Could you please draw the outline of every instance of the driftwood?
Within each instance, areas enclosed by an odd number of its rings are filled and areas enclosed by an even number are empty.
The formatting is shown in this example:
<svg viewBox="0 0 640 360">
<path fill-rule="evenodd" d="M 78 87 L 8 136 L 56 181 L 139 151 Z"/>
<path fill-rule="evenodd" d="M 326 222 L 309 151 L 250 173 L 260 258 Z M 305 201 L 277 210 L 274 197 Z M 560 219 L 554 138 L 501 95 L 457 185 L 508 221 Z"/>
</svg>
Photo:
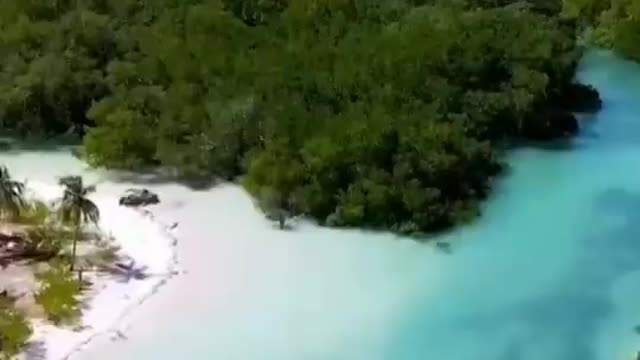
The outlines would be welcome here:
<svg viewBox="0 0 640 360">
<path fill-rule="evenodd" d="M 35 248 L 29 245 L 26 238 L 22 235 L 8 234 L 0 233 L 0 267 L 4 268 L 12 262 L 24 260 L 39 261 L 47 261 L 56 256 L 57 251 L 50 249 L 47 250 Z"/>
<path fill-rule="evenodd" d="M 24 260 L 28 260 L 36 262 L 42 262 L 47 261 L 51 259 L 56 256 L 56 252 L 46 251 L 35 251 L 28 249 L 21 249 L 17 251 L 5 251 L 5 253 L 0 255 L 0 266 L 4 268 L 5 267 L 12 262 L 20 261 Z"/>
<path fill-rule="evenodd" d="M 9 243 L 13 242 L 15 243 L 24 241 L 24 239 L 22 236 L 10 234 L 6 234 L 0 233 L 0 246 L 5 243 Z"/>
<path fill-rule="evenodd" d="M 134 207 L 158 204 L 160 200 L 157 194 L 150 191 L 146 189 L 127 189 L 124 195 L 120 197 L 119 201 L 119 205 L 130 206 Z"/>
</svg>

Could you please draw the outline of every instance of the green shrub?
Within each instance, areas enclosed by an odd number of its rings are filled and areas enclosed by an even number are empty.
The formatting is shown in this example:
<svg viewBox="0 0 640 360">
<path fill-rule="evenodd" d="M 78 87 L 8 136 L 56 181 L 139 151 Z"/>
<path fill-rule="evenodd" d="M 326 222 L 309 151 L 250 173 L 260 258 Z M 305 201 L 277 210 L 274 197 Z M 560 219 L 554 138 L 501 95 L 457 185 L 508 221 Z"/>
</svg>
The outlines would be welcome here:
<svg viewBox="0 0 640 360">
<path fill-rule="evenodd" d="M 22 224 L 31 225 L 43 225 L 51 213 L 50 209 L 46 203 L 38 200 L 35 200 L 29 203 L 25 207 L 21 208 L 15 221 Z"/>
<path fill-rule="evenodd" d="M 71 236 L 68 231 L 51 224 L 44 224 L 27 229 L 26 246 L 29 252 L 40 254 L 47 254 L 56 255 L 71 241 Z"/>
<path fill-rule="evenodd" d="M 49 270 L 36 274 L 37 278 L 42 283 L 39 291 L 36 295 L 36 300 L 43 308 L 49 320 L 57 325 L 62 324 L 72 324 L 77 320 L 80 314 L 80 302 L 79 298 L 81 287 L 79 283 L 75 278 L 73 272 L 63 263 L 54 264 Z"/>
<path fill-rule="evenodd" d="M 0 298 L 0 360 L 8 360 L 12 359 L 20 352 L 27 342 L 32 332 L 31 328 L 24 316 L 17 311 L 13 306 L 12 302 L 5 298 Z"/>
</svg>

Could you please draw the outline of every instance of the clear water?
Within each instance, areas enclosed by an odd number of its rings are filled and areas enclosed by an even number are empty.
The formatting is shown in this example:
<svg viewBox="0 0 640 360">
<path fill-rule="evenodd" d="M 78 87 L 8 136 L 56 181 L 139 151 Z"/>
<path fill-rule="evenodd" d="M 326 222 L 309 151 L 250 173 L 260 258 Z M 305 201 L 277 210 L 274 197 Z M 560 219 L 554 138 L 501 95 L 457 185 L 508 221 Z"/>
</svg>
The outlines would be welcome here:
<svg viewBox="0 0 640 360">
<path fill-rule="evenodd" d="M 130 341 L 98 343 L 77 359 L 167 360 L 171 359 L 278 360 L 600 360 L 630 359 L 640 347 L 640 337 L 632 330 L 640 321 L 640 108 L 640 67 L 595 50 L 585 58 L 578 77 L 598 87 L 604 100 L 604 108 L 597 116 L 584 119 L 584 132 L 566 149 L 547 150 L 523 149 L 512 154 L 510 175 L 499 183 L 495 196 L 487 203 L 484 215 L 477 223 L 442 237 L 453 244 L 453 254 L 441 254 L 430 245 L 422 245 L 386 234 L 320 229 L 305 224 L 292 233 L 273 230 L 255 211 L 246 195 L 236 187 L 224 187 L 197 193 L 177 185 L 151 184 L 164 200 L 157 211 L 163 218 L 180 220 L 181 258 L 187 274 L 173 282 L 130 318 Z M 19 175 L 49 179 L 57 173 L 80 171 L 82 165 L 62 152 L 37 153 L 27 151 L 0 157 Z M 101 181 L 101 191 L 119 191 L 128 185 L 105 180 L 104 174 L 90 174 Z"/>
</svg>

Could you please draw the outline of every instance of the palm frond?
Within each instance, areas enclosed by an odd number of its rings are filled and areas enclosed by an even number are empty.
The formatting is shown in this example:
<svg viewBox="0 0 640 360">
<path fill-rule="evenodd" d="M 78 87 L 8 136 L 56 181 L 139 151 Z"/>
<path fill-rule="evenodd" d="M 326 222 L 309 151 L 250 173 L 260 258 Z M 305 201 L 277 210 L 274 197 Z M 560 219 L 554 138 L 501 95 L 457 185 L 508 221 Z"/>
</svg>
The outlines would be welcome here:
<svg viewBox="0 0 640 360">
<path fill-rule="evenodd" d="M 68 189 L 70 188 L 74 189 L 81 188 L 83 184 L 82 177 L 73 175 L 74 176 L 64 176 L 60 178 L 59 177 L 58 183 Z"/>
<path fill-rule="evenodd" d="M 95 190 L 95 186 L 89 186 L 85 187 L 81 176 L 66 176 L 59 179 L 59 184 L 65 187 L 59 211 L 59 215 L 63 221 L 77 225 L 89 222 L 98 223 L 100 215 L 99 210 L 95 204 L 85 196 Z"/>
<path fill-rule="evenodd" d="M 81 211 L 84 217 L 85 222 L 89 221 L 97 224 L 100 218 L 100 214 L 99 209 L 91 200 L 84 198 L 82 202 Z"/>
</svg>

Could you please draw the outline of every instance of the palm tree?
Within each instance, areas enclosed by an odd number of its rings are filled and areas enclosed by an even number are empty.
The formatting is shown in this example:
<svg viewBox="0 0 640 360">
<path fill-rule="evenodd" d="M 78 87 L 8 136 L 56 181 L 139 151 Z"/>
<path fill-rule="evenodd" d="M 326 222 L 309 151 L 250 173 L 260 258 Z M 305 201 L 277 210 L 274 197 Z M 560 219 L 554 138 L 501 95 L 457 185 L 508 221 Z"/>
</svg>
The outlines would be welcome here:
<svg viewBox="0 0 640 360">
<path fill-rule="evenodd" d="M 74 227 L 74 232 L 72 250 L 72 261 L 70 266 L 70 270 L 74 270 L 76 256 L 77 242 L 80 236 L 80 230 L 82 226 L 90 222 L 97 224 L 100 217 L 99 208 L 86 196 L 95 190 L 95 186 L 90 186 L 84 187 L 82 176 L 67 176 L 59 179 L 59 184 L 65 187 L 59 213 L 63 222 L 70 224 Z"/>
<path fill-rule="evenodd" d="M 24 195 L 24 183 L 16 181 L 11 178 L 8 168 L 3 165 L 0 168 L 0 210 L 3 214 L 8 213 L 12 215 L 18 214 L 21 207 L 25 206 Z"/>
</svg>

